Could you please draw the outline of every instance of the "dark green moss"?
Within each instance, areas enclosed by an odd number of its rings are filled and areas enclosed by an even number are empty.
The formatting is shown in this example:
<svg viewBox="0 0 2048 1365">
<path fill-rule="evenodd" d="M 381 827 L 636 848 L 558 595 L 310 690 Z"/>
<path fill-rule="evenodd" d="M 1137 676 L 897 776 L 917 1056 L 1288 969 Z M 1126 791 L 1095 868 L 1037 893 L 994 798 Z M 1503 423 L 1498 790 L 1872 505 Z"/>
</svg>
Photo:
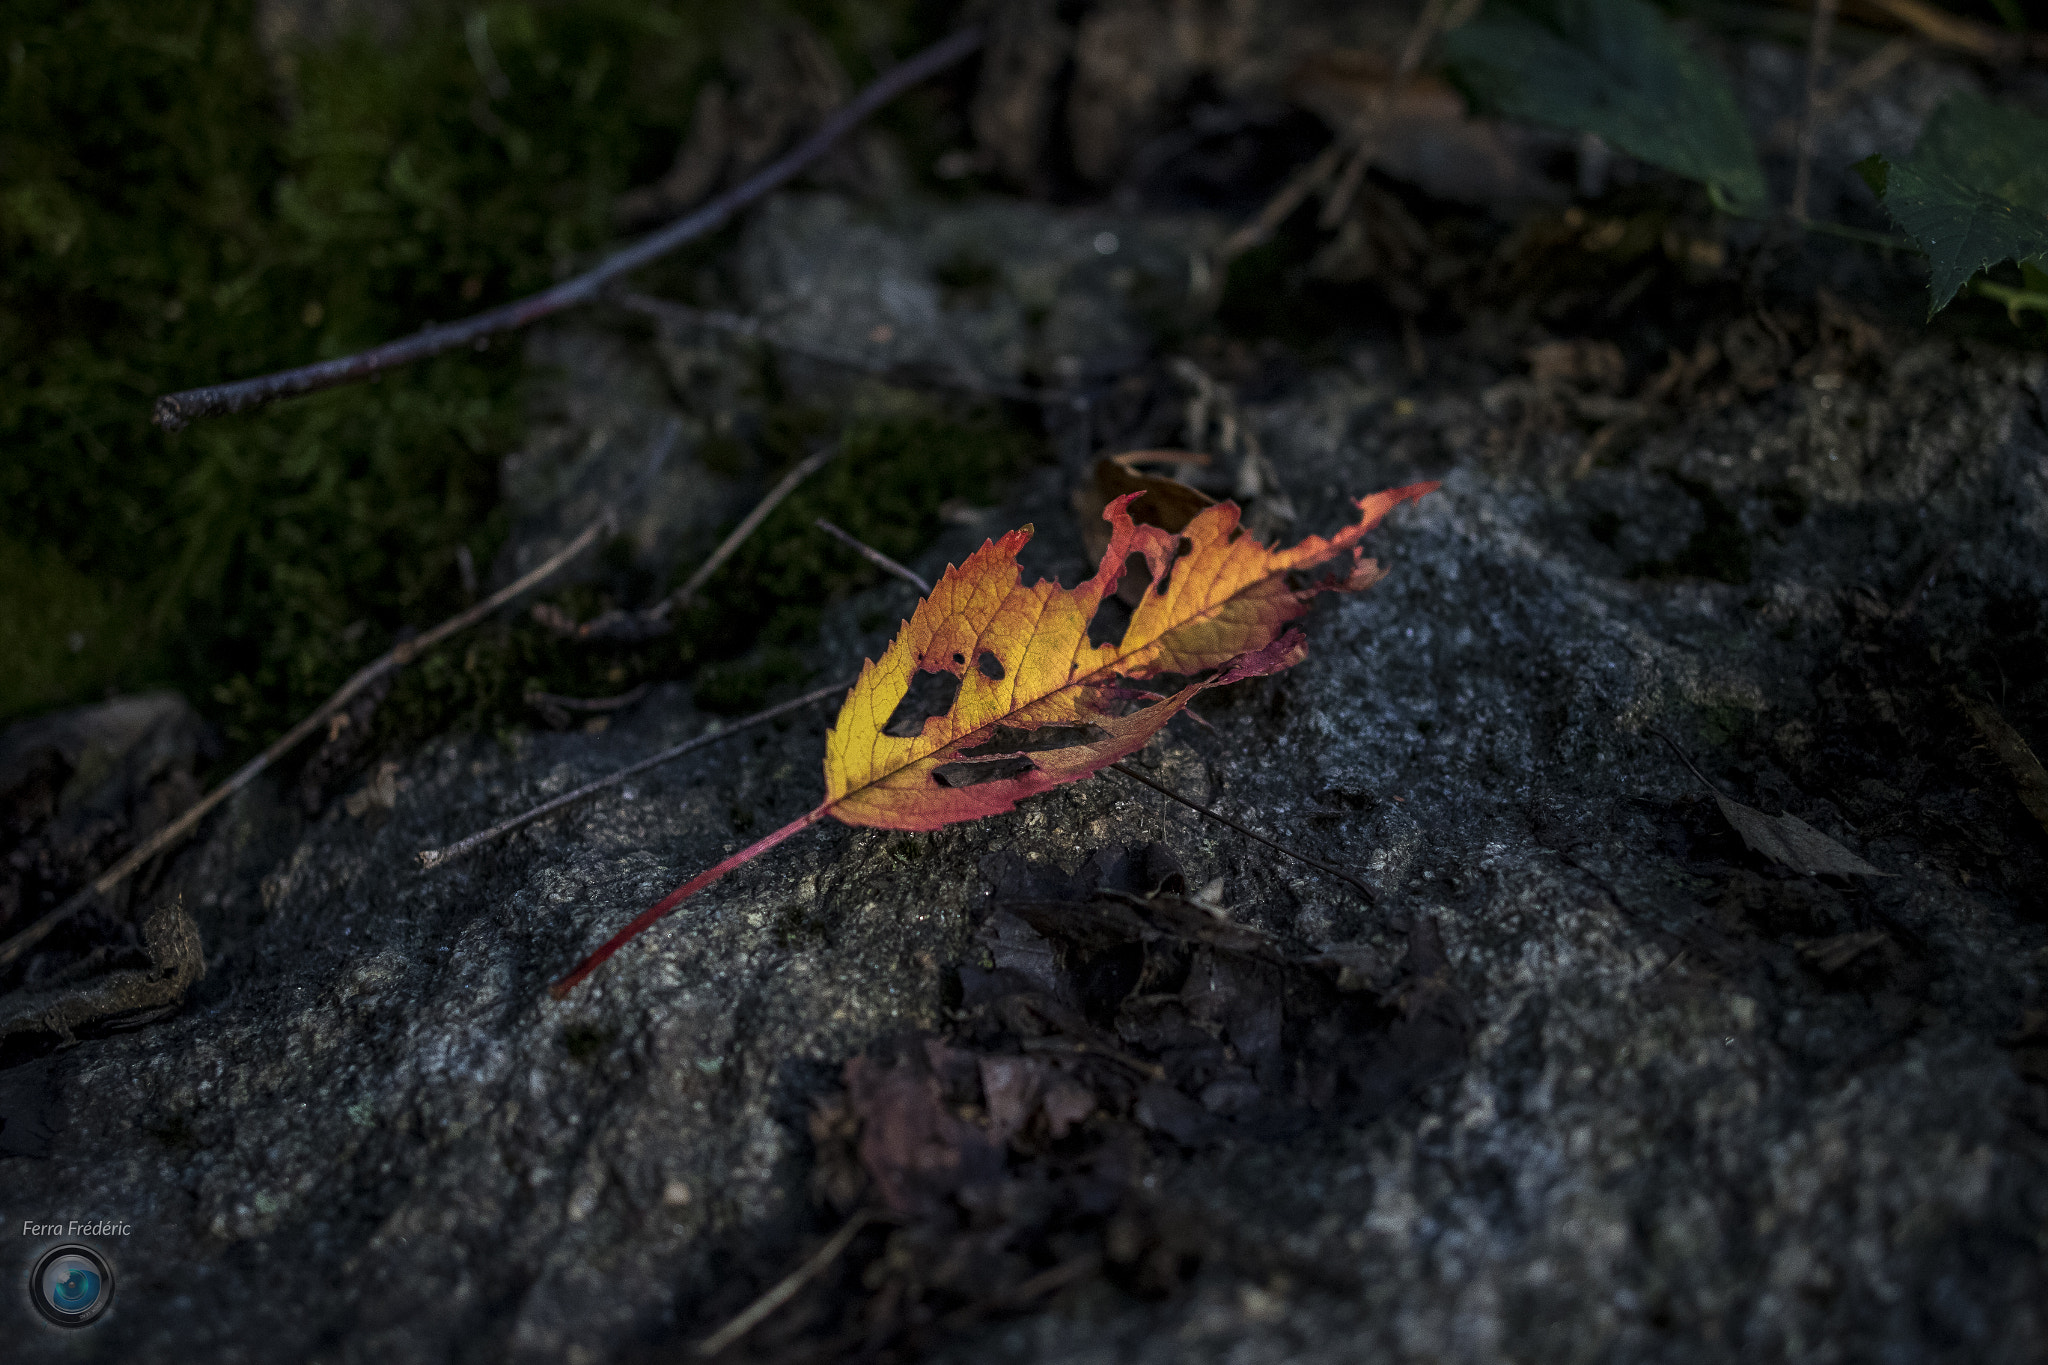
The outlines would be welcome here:
<svg viewBox="0 0 2048 1365">
<path fill-rule="evenodd" d="M 504 537 L 496 463 L 520 438 L 524 410 L 516 345 L 415 366 L 383 380 L 164 435 L 146 420 L 154 394 L 343 353 L 543 287 L 606 244 L 616 194 L 661 173 L 682 135 L 698 84 L 716 72 L 719 34 L 752 11 L 732 0 L 594 0 L 583 4 L 413 5 L 414 26 L 394 43 L 353 35 L 274 67 L 255 44 L 255 0 L 24 0 L 9 11 L 0 214 L 0 430 L 0 506 L 0 634 L 11 655 L 0 675 L 0 719 L 139 687 L 174 686 L 227 732 L 230 762 L 265 743 L 408 629 L 424 628 L 467 603 L 457 549 L 487 565 Z M 387 737 L 519 723 L 528 688 L 596 694 L 688 670 L 702 650 L 570 648 L 526 624 L 482 629 L 403 674 L 378 723 Z M 912 0 L 803 0 L 794 11 L 816 24 L 857 81 L 945 27 L 949 6 Z M 827 420 L 790 411 L 737 461 L 786 457 Z M 495 99 L 463 33 L 465 20 L 487 12 L 489 49 L 511 93 Z M 632 599 L 645 590 L 614 563 L 604 592 Z M 735 630 L 711 655 L 737 654 L 761 632 Z M 724 243 L 710 243 L 664 270 L 700 268 Z M 801 608 L 775 630 L 785 640 L 804 623 Z M 729 592 L 752 590 L 736 567 Z"/>
<path fill-rule="evenodd" d="M 679 663 L 719 663 L 737 659 L 756 646 L 793 648 L 813 638 L 825 607 L 879 581 L 883 572 L 814 526 L 822 515 L 888 556 L 911 559 L 930 542 L 941 526 L 940 507 L 950 498 L 985 504 L 996 500 L 1004 483 L 1041 454 L 1038 440 L 993 410 L 957 416 L 936 412 L 857 423 L 844 437 L 842 454 L 789 497 L 709 582 L 676 631 Z M 718 708 L 752 709 L 768 686 L 758 661 L 737 674 L 708 669 L 698 682 L 701 703 Z M 784 418 L 772 413 L 767 429 L 809 430 L 803 414 Z M 693 569 L 700 556 L 685 553 L 675 570 L 678 581 Z"/>
<path fill-rule="evenodd" d="M 772 648 L 743 660 L 706 665 L 694 677 L 694 697 L 700 707 L 718 714 L 741 715 L 761 709 L 771 692 L 806 681 L 809 674 L 800 655 L 788 648 Z"/>
<path fill-rule="evenodd" d="M 9 267 L 0 283 L 1 500 L 12 512 L 0 548 L 0 624 L 23 665 L 0 676 L 0 717 L 142 685 L 175 685 L 208 710 L 242 752 L 283 728 L 409 623 L 421 626 L 461 606 L 456 547 L 487 563 L 503 531 L 494 515 L 497 456 L 520 435 L 516 348 L 446 359 L 363 386 L 164 436 L 146 420 L 154 393 L 338 354 L 538 288 L 608 235 L 611 198 L 670 156 L 709 47 L 670 7 L 630 0 L 574 6 L 494 6 L 489 40 L 514 96 L 490 101 L 452 5 L 422 5 L 415 30 L 395 46 L 346 37 L 325 51 L 300 53 L 287 89 L 256 48 L 252 0 L 30 0 L 15 9 L 0 160 L 9 167 L 0 228 Z"/>
</svg>

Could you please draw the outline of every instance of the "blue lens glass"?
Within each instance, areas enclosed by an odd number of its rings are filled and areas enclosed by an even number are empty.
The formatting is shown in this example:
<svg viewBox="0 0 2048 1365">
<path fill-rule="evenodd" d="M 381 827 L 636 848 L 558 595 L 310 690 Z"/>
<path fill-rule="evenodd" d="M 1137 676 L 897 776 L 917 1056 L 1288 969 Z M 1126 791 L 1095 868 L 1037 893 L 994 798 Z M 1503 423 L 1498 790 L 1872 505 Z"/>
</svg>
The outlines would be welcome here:
<svg viewBox="0 0 2048 1365">
<path fill-rule="evenodd" d="M 101 1276 L 95 1268 L 81 1256 L 65 1256 L 52 1263 L 44 1272 L 44 1287 L 50 1304 L 60 1312 L 70 1314 L 82 1313 L 91 1309 L 100 1297 L 102 1286 Z"/>
</svg>

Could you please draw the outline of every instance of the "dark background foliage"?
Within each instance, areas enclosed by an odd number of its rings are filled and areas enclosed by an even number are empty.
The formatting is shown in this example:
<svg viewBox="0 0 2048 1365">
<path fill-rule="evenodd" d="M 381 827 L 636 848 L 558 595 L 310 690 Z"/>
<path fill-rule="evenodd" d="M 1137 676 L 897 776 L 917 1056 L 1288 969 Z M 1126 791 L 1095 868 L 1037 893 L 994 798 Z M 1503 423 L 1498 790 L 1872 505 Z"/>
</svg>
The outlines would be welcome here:
<svg viewBox="0 0 2048 1365">
<path fill-rule="evenodd" d="M 421 365 L 385 379 L 166 435 L 147 422 L 156 393 L 340 354 L 538 289 L 585 263 L 611 236 L 616 196 L 665 168 L 739 6 L 718 0 L 416 6 L 403 33 L 355 32 L 266 53 L 254 0 L 27 0 L 9 8 L 0 203 L 0 507 L 0 636 L 11 642 L 0 678 L 0 720 L 159 685 L 178 688 L 225 731 L 232 760 L 271 738 L 407 628 L 421 629 L 466 604 L 457 547 L 486 568 L 505 535 L 495 470 L 524 425 L 517 343 Z M 469 683 L 411 682 L 413 725 L 502 717 L 532 681 L 567 689 L 619 676 L 621 660 L 568 652 L 515 627 L 456 658 Z M 798 4 L 856 81 L 925 38 L 944 19 L 901 0 L 870 4 Z M 494 99 L 465 25 L 481 18 L 508 97 Z M 702 648 L 623 661 L 626 673 L 689 668 Z M 705 625 L 732 625 L 730 582 L 698 613 Z M 930 430 L 869 433 L 907 454 Z M 937 498 L 903 512 L 909 527 L 932 517 Z M 786 451 L 751 452 L 770 469 Z"/>
</svg>

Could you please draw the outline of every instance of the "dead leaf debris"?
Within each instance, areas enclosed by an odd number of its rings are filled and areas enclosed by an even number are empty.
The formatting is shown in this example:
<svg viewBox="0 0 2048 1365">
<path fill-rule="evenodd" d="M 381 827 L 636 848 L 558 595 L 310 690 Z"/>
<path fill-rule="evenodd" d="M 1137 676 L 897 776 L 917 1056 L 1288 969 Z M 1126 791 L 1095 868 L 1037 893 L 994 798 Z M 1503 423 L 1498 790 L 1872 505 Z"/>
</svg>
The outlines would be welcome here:
<svg viewBox="0 0 2048 1365">
<path fill-rule="evenodd" d="M 1187 1154 L 1231 1142 L 1279 1142 L 1330 1116 L 1357 1123 L 1385 1113 L 1462 1062 L 1473 1022 L 1433 921 L 1415 920 L 1398 963 L 1359 943 L 1302 949 L 1193 897 L 1173 857 L 1159 844 L 1096 853 L 1072 876 L 1000 853 L 982 864 L 994 891 L 975 949 L 958 969 L 958 1005 L 945 1032 L 905 1035 L 844 1063 L 841 1090 L 813 1108 L 814 1192 L 836 1223 L 867 1211 L 877 1224 L 854 1239 L 836 1273 L 823 1272 L 725 1359 L 914 1359 L 954 1329 L 1094 1288 L 1146 1298 L 1165 1297 L 1228 1249 L 1227 1238 L 1166 1196 L 1164 1174 Z"/>
</svg>

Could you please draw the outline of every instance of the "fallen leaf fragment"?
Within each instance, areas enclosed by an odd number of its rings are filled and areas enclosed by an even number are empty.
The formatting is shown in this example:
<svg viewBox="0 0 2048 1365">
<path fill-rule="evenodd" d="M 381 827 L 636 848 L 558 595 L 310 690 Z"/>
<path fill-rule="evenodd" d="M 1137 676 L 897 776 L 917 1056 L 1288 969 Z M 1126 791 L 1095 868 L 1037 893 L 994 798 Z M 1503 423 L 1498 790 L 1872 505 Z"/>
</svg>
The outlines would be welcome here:
<svg viewBox="0 0 2048 1365">
<path fill-rule="evenodd" d="M 1882 930 L 1874 930 L 1833 935 L 1825 938 L 1795 940 L 1795 944 L 1802 956 L 1827 976 L 1839 974 L 1868 954 L 1881 951 L 1891 944 L 1890 936 Z"/>
<path fill-rule="evenodd" d="M 1752 850 L 1805 875 L 1840 875 L 1891 876 L 1853 854 L 1837 842 L 1788 813 L 1771 818 L 1756 809 L 1714 793 L 1718 807 Z"/>
<path fill-rule="evenodd" d="M 1997 708 L 1952 686 L 1949 692 L 1987 745 L 2005 766 L 2013 781 L 2022 804 L 2048 832 L 2048 773 L 2025 740 Z"/>
<path fill-rule="evenodd" d="M 801 817 L 687 882 L 633 921 L 550 989 L 558 1000 L 602 961 L 693 893 L 828 816 L 851 825 L 923 831 L 1010 810 L 1019 800 L 1083 778 L 1134 753 L 1203 690 L 1282 671 L 1305 657 L 1306 637 L 1289 627 L 1322 591 L 1361 591 L 1384 575 L 1357 544 L 1394 507 L 1437 488 L 1433 481 L 1386 491 L 1359 500 L 1360 519 L 1331 537 L 1309 536 L 1291 548 L 1271 549 L 1241 529 L 1238 506 L 1228 501 L 1203 508 L 1178 532 L 1141 524 L 1131 514 L 1137 491 L 1113 499 L 1102 512 L 1112 531 L 1095 576 L 1069 590 L 1050 580 L 1023 585 L 1017 555 L 1033 534 L 1028 526 L 987 542 L 961 565 L 949 568 L 878 661 L 866 661 L 827 739 L 824 802 Z M 1134 558 L 1149 570 L 1149 582 L 1119 642 L 1091 643 L 1089 625 Z M 896 714 L 921 674 L 958 687 L 949 706 L 906 734 Z M 1167 677 L 1197 679 L 1164 696 L 1135 685 Z M 1301 577 L 1327 565 L 1337 572 L 1316 582 Z"/>
<path fill-rule="evenodd" d="M 1788 812 L 1774 817 L 1725 796 L 1698 771 L 1671 737 L 1653 728 L 1653 732 L 1666 742 L 1713 797 L 1724 816 L 1752 850 L 1805 875 L 1854 875 L 1888 877 L 1897 875 L 1883 872 Z"/>
</svg>

